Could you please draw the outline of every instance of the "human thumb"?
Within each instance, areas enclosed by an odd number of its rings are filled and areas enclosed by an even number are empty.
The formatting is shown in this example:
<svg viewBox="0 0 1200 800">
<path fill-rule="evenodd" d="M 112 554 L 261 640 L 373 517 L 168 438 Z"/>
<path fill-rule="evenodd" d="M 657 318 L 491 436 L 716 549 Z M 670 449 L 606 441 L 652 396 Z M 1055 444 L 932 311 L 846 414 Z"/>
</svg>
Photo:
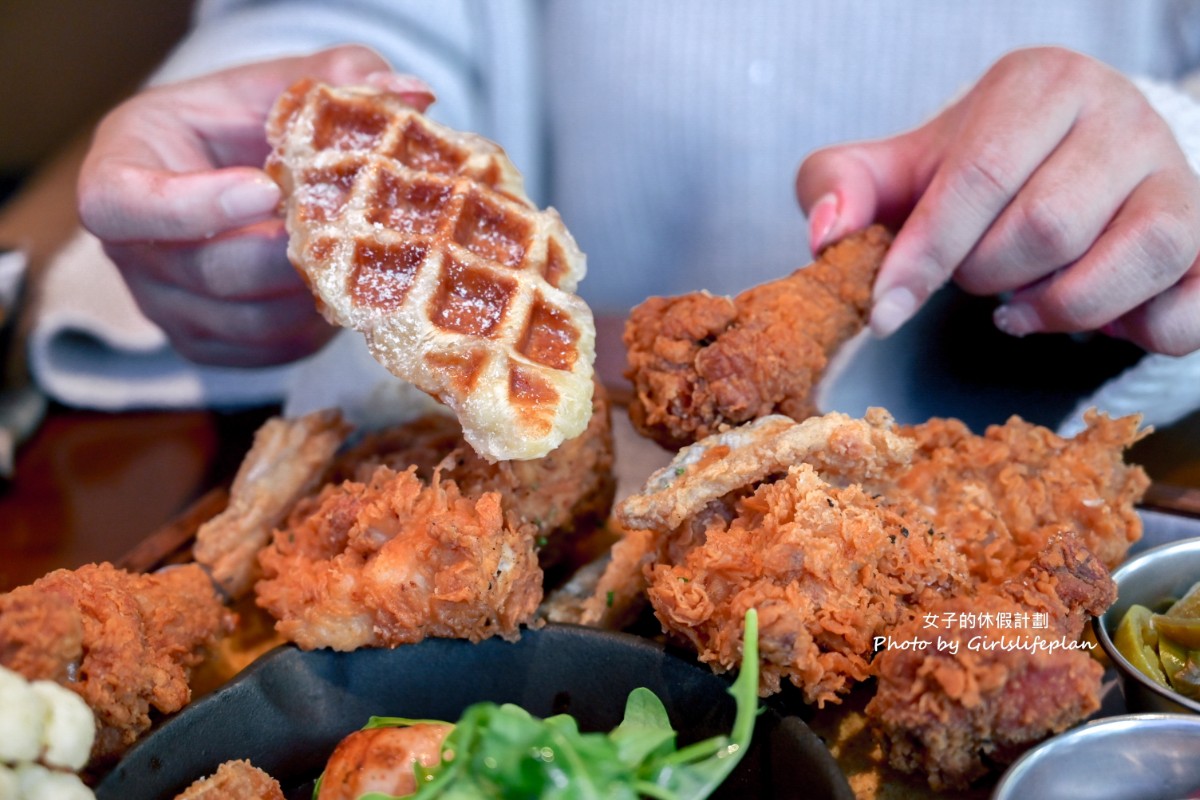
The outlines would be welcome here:
<svg viewBox="0 0 1200 800">
<path fill-rule="evenodd" d="M 809 221 L 809 242 L 814 254 L 846 235 L 877 222 L 896 228 L 903 222 L 931 178 L 934 168 L 927 144 L 932 132 L 926 127 L 889 138 L 831 146 L 813 152 L 801 163 L 796 180 L 797 198 Z"/>
</svg>

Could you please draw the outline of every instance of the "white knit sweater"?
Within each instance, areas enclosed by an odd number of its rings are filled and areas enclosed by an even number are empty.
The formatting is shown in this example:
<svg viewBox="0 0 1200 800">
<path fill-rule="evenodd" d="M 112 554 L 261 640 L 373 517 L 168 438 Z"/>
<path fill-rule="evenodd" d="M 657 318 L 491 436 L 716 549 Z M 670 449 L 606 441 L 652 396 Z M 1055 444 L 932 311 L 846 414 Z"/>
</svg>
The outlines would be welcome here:
<svg viewBox="0 0 1200 800">
<path fill-rule="evenodd" d="M 926 119 L 1005 51 L 1031 44 L 1060 44 L 1088 53 L 1145 82 L 1150 98 L 1171 122 L 1194 165 L 1200 165 L 1200 112 L 1192 101 L 1171 88 L 1200 64 L 1200 3 L 1176 0 L 771 0 L 732 2 L 725 0 L 425 0 L 201 0 L 194 30 L 154 78 L 161 82 L 240 62 L 354 41 L 374 47 L 396 67 L 429 80 L 440 98 L 432 113 L 450 124 L 479 131 L 504 144 L 539 201 L 555 205 L 588 255 L 589 273 L 581 292 L 599 312 L 621 313 L 650 294 L 671 294 L 701 288 L 728 293 L 786 273 L 809 260 L 805 227 L 792 194 L 795 170 L 805 153 L 832 142 L 893 134 Z M 827 394 L 827 405 L 855 413 L 875 404 L 888 406 L 901 420 L 916 421 L 935 414 L 961 416 L 975 427 L 1015 413 L 1053 425 L 1078 401 L 1079 386 L 1055 388 L 1056 366 L 1037 364 L 1037 336 L 1029 340 L 1030 357 L 1004 349 L 995 370 L 995 385 L 981 384 L 965 403 L 961 393 L 939 391 L 942 381 L 955 380 L 953 358 L 935 356 L 927 338 L 938 329 L 920 318 L 894 338 L 868 344 Z M 1200 405 L 1200 359 L 1157 360 L 1172 367 L 1171 416 Z M 1022 396 L 1011 395 L 1013 370 L 1045 370 L 1046 384 Z M 1090 388 L 1120 370 L 1100 364 Z M 1139 395 L 1140 410 L 1152 410 L 1153 399 Z M 1113 410 L 1128 410 L 1111 390 Z M 924 316 L 946 312 L 935 304 Z"/>
</svg>

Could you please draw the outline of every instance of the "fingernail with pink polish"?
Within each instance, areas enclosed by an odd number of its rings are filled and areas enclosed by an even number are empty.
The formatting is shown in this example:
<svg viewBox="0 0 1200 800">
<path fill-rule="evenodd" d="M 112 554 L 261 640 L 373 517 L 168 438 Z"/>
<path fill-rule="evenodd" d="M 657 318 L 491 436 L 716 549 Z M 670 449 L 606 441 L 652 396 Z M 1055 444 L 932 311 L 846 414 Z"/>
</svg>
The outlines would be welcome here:
<svg viewBox="0 0 1200 800">
<path fill-rule="evenodd" d="M 837 196 L 831 192 L 822 196 L 812 207 L 809 212 L 810 236 L 810 248 L 814 254 L 818 253 L 823 247 L 830 243 L 837 221 L 839 206 Z"/>
<path fill-rule="evenodd" d="M 870 319 L 870 326 L 875 335 L 882 337 L 891 335 L 913 316 L 917 309 L 917 300 L 915 295 L 908 289 L 901 287 L 894 287 L 883 293 L 873 306 Z"/>
<path fill-rule="evenodd" d="M 262 178 L 240 181 L 223 190 L 218 199 L 221 210 L 232 222 L 243 222 L 274 213 L 281 199 L 281 192 L 277 184 L 267 178 Z"/>
<path fill-rule="evenodd" d="M 1021 337 L 1041 330 L 1041 321 L 1036 311 L 1030 306 L 1023 303 L 1010 303 L 999 307 L 994 311 L 993 318 L 994 323 L 999 330 L 1012 336 Z"/>
<path fill-rule="evenodd" d="M 1127 339 L 1129 336 L 1127 326 L 1123 323 L 1121 319 L 1116 319 L 1100 327 L 1100 331 L 1104 334 L 1112 338 L 1121 339 Z"/>
</svg>

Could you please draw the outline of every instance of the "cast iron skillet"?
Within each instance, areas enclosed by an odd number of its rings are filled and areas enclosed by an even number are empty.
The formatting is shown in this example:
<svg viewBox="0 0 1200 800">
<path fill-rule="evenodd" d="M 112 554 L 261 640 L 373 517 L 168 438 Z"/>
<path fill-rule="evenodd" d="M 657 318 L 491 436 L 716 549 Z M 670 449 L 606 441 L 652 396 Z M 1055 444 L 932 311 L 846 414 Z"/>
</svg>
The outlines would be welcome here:
<svg viewBox="0 0 1200 800">
<path fill-rule="evenodd" d="M 266 655 L 221 690 L 190 705 L 134 747 L 97 788 L 97 800 L 159 800 L 173 797 L 196 779 L 212 773 L 224 760 L 245 758 L 281 781 L 289 798 L 310 798 L 313 782 L 336 743 L 375 715 L 456 720 L 465 707 L 477 701 L 512 702 L 541 717 L 563 712 L 573 714 L 583 730 L 610 730 L 622 720 L 626 695 L 640 685 L 661 697 L 682 744 L 730 731 L 736 710 L 726 679 L 641 637 L 566 625 L 550 625 L 537 631 L 525 631 L 517 643 L 494 639 L 475 644 L 459 640 L 431 639 L 390 650 L 361 650 L 349 653 L 281 647 Z M 759 717 L 751 749 L 714 798 L 853 798 L 849 786 L 826 747 L 802 720 L 768 707 Z"/>
</svg>

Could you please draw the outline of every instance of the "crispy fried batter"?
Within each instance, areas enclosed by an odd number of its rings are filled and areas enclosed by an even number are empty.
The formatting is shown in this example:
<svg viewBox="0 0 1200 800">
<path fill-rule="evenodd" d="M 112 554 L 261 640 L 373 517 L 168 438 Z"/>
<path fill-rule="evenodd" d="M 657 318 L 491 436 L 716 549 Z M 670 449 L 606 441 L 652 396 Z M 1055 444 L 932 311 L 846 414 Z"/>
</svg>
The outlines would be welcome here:
<svg viewBox="0 0 1200 800">
<path fill-rule="evenodd" d="M 230 597 L 237 598 L 249 591 L 258 576 L 256 554 L 268 542 L 271 532 L 284 518 L 298 500 L 315 489 L 350 430 L 336 410 L 325 410 L 295 419 L 271 418 L 256 432 L 253 445 L 241 465 L 231 488 L 229 504 L 224 511 L 201 526 L 197 533 L 194 549 L 195 560 L 209 568 L 213 577 Z"/>
<path fill-rule="evenodd" d="M 32 679 L 52 679 L 80 694 L 96 714 L 98 731 L 93 748 L 93 763 L 117 756 L 150 727 L 152 712 L 173 713 L 190 701 L 189 674 L 218 636 L 232 628 L 232 619 L 219 600 L 205 571 L 193 564 L 173 568 L 150 576 L 120 571 L 108 564 L 93 564 L 74 570 L 58 570 L 0 597 L 0 652 L 3 664 Z"/>
<path fill-rule="evenodd" d="M 1120 563 L 1131 544 L 1141 537 L 1141 523 L 1134 507 L 1150 483 L 1142 468 L 1124 463 L 1123 451 L 1143 436 L 1137 416 L 1114 419 L 1092 412 L 1086 416 L 1088 427 L 1072 439 L 1064 439 L 1047 429 L 1014 417 L 1002 426 L 992 426 L 981 436 L 974 435 L 958 420 L 935 419 L 903 431 L 918 443 L 911 467 L 898 469 L 891 479 L 896 485 L 880 484 L 880 490 L 905 493 L 932 508 L 936 525 L 954 536 L 959 549 L 967 555 L 975 577 L 997 583 L 1023 571 L 1051 538 L 1066 527 L 1079 533 L 1090 550 L 1110 569 Z"/>
<path fill-rule="evenodd" d="M 592 398 L 593 410 L 586 430 L 540 459 L 489 463 L 464 442 L 459 423 L 448 415 L 430 415 L 370 436 L 339 459 L 329 481 L 351 478 L 364 481 L 377 465 L 383 464 L 399 471 L 415 465 L 420 479 L 429 482 L 436 467 L 441 467 L 442 480 L 453 480 L 464 495 L 474 497 L 491 491 L 498 492 L 511 525 L 533 524 L 536 535 L 544 538 L 543 563 L 554 563 L 572 534 L 586 527 L 587 522 L 604 519 L 609 514 L 615 490 L 613 473 L 614 451 L 609 400 L 603 386 L 597 382 Z"/>
<path fill-rule="evenodd" d="M 932 656 L 892 649 L 871 661 L 876 636 L 902 641 L 920 636 L 926 613 L 1044 614 L 1057 641 L 1077 642 L 1086 614 L 1100 612 L 1114 599 L 1106 566 L 1120 560 L 1142 531 L 1134 506 L 1149 483 L 1141 468 L 1124 464 L 1122 451 L 1141 436 L 1137 417 L 1114 420 L 1089 413 L 1088 429 L 1069 441 L 1015 418 L 976 437 L 957 421 L 937 420 L 895 432 L 878 411 L 875 426 L 856 427 L 832 414 L 798 424 L 771 418 L 698 442 L 618 509 L 618 517 L 651 533 L 649 566 L 639 559 L 614 559 L 610 568 L 643 569 L 649 576 L 649 597 L 666 632 L 693 643 L 702 659 L 723 670 L 738 663 L 737 621 L 749 606 L 759 608 L 764 692 L 776 691 L 785 678 L 799 687 L 808 701 L 833 702 L 856 682 L 879 672 L 882 699 L 873 704 L 872 720 L 887 736 L 893 767 L 927 772 L 934 785 L 959 786 L 1041 738 L 1081 720 L 1095 708 L 1100 673 L 1087 655 L 1062 649 L 1045 654 L 1004 651 Z M 971 633 L 991 642 L 1006 629 L 984 626 Z M 984 713 L 971 692 L 994 699 Z M 782 443 L 806 430 L 802 445 Z M 851 434 L 849 447 L 828 433 Z M 786 471 L 790 459 L 810 461 Z M 887 670 L 895 683 L 883 694 Z M 1050 688 L 1044 701 L 1035 692 Z"/>
<path fill-rule="evenodd" d="M 222 763 L 213 775 L 198 780 L 177 796 L 174 800 L 285 800 L 285 796 L 279 783 L 265 772 L 255 767 L 247 760 L 237 760 Z"/>
<path fill-rule="evenodd" d="M 882 735 L 891 765 L 906 772 L 925 771 L 933 789 L 963 788 L 988 772 L 991 764 L 1007 764 L 1033 744 L 1076 723 L 1098 708 L 1103 667 L 1083 648 L 1076 649 L 1087 615 L 1100 613 L 1115 600 L 1115 587 L 1102 563 L 1071 533 L 1051 539 L 1026 571 L 998 585 L 984 584 L 981 593 L 941 599 L 923 606 L 921 615 L 891 632 L 896 645 L 883 650 L 876 660 L 877 691 L 865 712 Z M 925 649 L 910 649 L 899 642 L 928 642 Z"/>
<path fill-rule="evenodd" d="M 814 263 L 784 278 L 749 289 L 732 300 L 700 292 L 671 298 L 651 297 L 633 310 L 623 333 L 629 364 L 626 374 L 636 389 L 629 415 L 638 431 L 673 450 L 734 425 L 775 413 L 801 420 L 817 413 L 812 395 L 833 351 L 864 327 L 869 310 L 872 284 L 892 237 L 877 225 L 825 249 Z"/>
<path fill-rule="evenodd" d="M 862 421 L 836 412 L 798 422 L 776 414 L 707 438 L 683 449 L 667 466 L 651 475 L 642 491 L 625 499 L 616 511 L 620 522 L 630 528 L 675 529 L 710 502 L 739 489 L 753 485 L 796 464 L 809 462 L 827 477 L 854 475 L 869 481 L 894 472 L 910 459 L 913 443 L 893 433 L 892 418 L 880 409 L 872 409 Z"/>
<path fill-rule="evenodd" d="M 265 578 L 256 585 L 258 603 L 279 620 L 276 630 L 305 649 L 325 647 L 342 650 L 416 642 L 428 636 L 469 638 L 474 641 L 493 635 L 516 638 L 519 624 L 530 619 L 541 598 L 541 573 L 532 536 L 526 527 L 515 528 L 506 521 L 497 491 L 470 498 L 436 472 L 428 486 L 417 477 L 415 467 L 399 473 L 380 465 L 366 483 L 351 481 L 326 487 L 318 497 L 301 505 L 260 556 Z"/>
<path fill-rule="evenodd" d="M 369 435 L 345 453 L 336 453 L 351 431 L 334 409 L 294 419 L 271 418 L 260 430 L 234 481 L 228 508 L 200 529 L 195 550 L 196 561 L 206 565 L 231 598 L 244 595 L 260 574 L 257 556 L 278 526 L 298 508 L 307 508 L 322 487 L 350 479 L 364 484 L 380 464 L 400 472 L 414 466 L 420 479 L 428 483 L 438 467 L 443 480 L 453 481 L 464 496 L 475 497 L 497 491 L 512 528 L 528 526 L 532 536 L 539 538 L 544 563 L 556 562 L 574 533 L 586 531 L 589 523 L 607 517 L 616 487 L 612 470 L 614 456 L 609 401 L 601 385 L 597 383 L 592 400 L 592 412 L 586 431 L 540 459 L 490 463 L 467 445 L 458 422 L 450 415 L 433 413 Z"/>
<path fill-rule="evenodd" d="M 858 485 L 839 489 L 822 480 L 809 464 L 800 464 L 777 481 L 761 485 L 751 496 L 735 501 L 732 521 L 710 523 L 701 541 L 672 563 L 658 563 L 649 569 L 649 597 L 666 631 L 690 640 L 702 659 L 721 671 L 737 666 L 741 654 L 740 627 L 734 622 L 750 608 L 757 608 L 760 622 L 761 687 L 764 694 L 777 692 L 784 678 L 802 688 L 806 701 L 822 705 L 869 676 L 874 636 L 910 619 L 926 596 L 952 592 L 963 585 L 967 568 L 945 537 L 930 535 L 917 510 L 866 495 Z"/>
<path fill-rule="evenodd" d="M 70 595 L 37 591 L 31 588 L 19 588 L 0 596 L 0 664 L 31 679 L 45 679 L 65 683 L 72 679 L 82 652 L 84 628 L 82 619 L 76 604 Z"/>
</svg>

